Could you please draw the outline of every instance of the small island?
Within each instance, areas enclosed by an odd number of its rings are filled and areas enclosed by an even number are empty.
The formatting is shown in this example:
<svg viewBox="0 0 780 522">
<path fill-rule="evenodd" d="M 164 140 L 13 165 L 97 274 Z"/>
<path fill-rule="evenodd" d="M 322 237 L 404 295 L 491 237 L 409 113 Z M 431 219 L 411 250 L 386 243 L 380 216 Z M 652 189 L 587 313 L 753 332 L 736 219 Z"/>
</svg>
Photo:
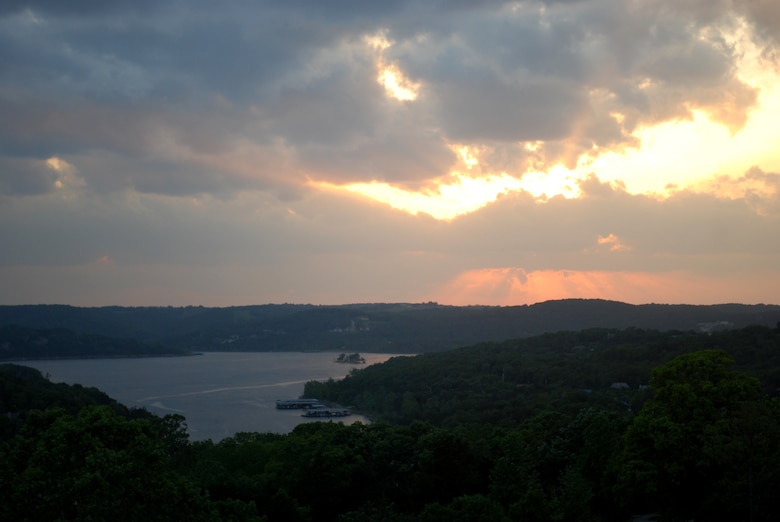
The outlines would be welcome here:
<svg viewBox="0 0 780 522">
<path fill-rule="evenodd" d="M 350 354 L 340 353 L 335 362 L 339 363 L 358 364 L 365 364 L 365 359 L 358 353 L 352 353 Z"/>
</svg>

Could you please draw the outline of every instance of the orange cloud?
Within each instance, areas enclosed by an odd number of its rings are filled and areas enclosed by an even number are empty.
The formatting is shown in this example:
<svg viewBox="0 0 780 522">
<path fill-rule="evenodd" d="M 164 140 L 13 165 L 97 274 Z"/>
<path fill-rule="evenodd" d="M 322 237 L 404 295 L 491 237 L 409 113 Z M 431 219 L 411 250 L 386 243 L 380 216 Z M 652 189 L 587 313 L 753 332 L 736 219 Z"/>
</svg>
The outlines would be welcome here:
<svg viewBox="0 0 780 522">
<path fill-rule="evenodd" d="M 605 236 L 599 236 L 597 240 L 598 245 L 604 245 L 612 252 L 628 251 L 630 248 L 622 243 L 620 239 L 614 234 L 610 233 L 609 235 Z"/>
<path fill-rule="evenodd" d="M 660 303 L 711 304 L 730 302 L 759 303 L 773 302 L 780 291 L 780 278 L 771 274 L 736 274 L 730 277 L 698 275 L 683 271 L 654 273 L 562 270 L 540 270 L 527 272 L 520 268 L 494 268 L 473 270 L 462 273 L 444 287 L 431 299 L 444 303 L 461 306 L 478 304 L 507 306 L 534 303 L 549 300 L 573 298 L 594 298 L 621 301 L 635 304 Z"/>
</svg>

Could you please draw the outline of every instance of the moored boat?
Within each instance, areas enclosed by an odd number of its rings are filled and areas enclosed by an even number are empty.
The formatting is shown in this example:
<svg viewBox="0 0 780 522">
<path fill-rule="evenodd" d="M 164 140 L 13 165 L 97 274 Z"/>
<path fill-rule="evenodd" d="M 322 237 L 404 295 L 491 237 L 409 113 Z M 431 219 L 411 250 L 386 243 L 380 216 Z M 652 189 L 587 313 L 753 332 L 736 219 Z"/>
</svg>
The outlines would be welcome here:
<svg viewBox="0 0 780 522">
<path fill-rule="evenodd" d="M 276 409 L 307 409 L 320 408 L 325 406 L 317 399 L 310 399 L 303 398 L 299 399 L 282 399 L 276 400 Z"/>
<path fill-rule="evenodd" d="M 304 417 L 311 418 L 319 418 L 342 417 L 351 415 L 351 410 L 344 408 L 319 408 L 307 411 L 301 415 Z"/>
</svg>

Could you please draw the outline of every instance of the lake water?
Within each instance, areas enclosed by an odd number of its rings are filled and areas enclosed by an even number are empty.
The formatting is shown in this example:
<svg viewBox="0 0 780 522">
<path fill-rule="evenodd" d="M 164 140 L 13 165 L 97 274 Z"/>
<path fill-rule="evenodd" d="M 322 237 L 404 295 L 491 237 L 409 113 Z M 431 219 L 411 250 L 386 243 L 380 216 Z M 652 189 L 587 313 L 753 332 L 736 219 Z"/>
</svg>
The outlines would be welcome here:
<svg viewBox="0 0 780 522">
<path fill-rule="evenodd" d="M 365 365 L 340 364 L 335 362 L 336 354 L 327 352 L 313 353 L 284 352 L 242 353 L 212 353 L 188 357 L 24 361 L 19 363 L 39 369 L 44 375 L 48 373 L 52 382 L 78 383 L 88 387 L 94 386 L 129 407 L 143 407 L 156 414 L 179 413 L 186 417 L 191 440 L 211 439 L 217 441 L 241 431 L 286 433 L 302 422 L 317 422 L 301 417 L 301 410 L 277 410 L 274 403 L 278 399 L 298 398 L 303 392 L 305 381 L 314 380 L 341 379 L 352 369 L 386 361 L 395 354 L 362 354 L 366 361 Z M 353 415 L 337 420 L 349 424 L 357 421 L 368 422 L 363 416 Z"/>
</svg>

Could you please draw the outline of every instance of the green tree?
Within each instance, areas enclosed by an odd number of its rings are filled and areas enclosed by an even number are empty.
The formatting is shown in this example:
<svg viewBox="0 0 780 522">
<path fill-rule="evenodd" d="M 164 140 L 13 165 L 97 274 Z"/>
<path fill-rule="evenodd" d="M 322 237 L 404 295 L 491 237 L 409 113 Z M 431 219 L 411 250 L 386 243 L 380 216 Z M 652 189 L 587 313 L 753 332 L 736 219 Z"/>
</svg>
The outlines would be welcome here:
<svg viewBox="0 0 780 522">
<path fill-rule="evenodd" d="M 420 407 L 415 397 L 411 392 L 407 391 L 402 395 L 401 410 L 401 417 L 407 422 L 416 419 L 420 412 Z"/>
<path fill-rule="evenodd" d="M 171 520 L 175 519 L 210 520 L 212 511 L 207 500 L 195 486 L 169 470 L 166 448 L 159 440 L 154 426 L 147 420 L 127 420 L 118 416 L 109 407 L 94 406 L 83 409 L 76 417 L 66 414 L 64 410 L 32 411 L 23 427 L 0 451 L 0 488 L 3 492 L 0 508 L 0 517 L 4 520 Z"/>
<path fill-rule="evenodd" d="M 757 401 L 761 396 L 761 386 L 759 380 L 732 370 L 733 359 L 721 350 L 705 350 L 680 356 L 654 370 L 650 384 L 655 396 L 647 401 L 626 432 L 620 488 L 632 508 L 660 512 L 672 519 L 687 519 L 710 515 L 717 504 L 718 480 L 724 473 L 724 462 L 714 456 L 730 450 L 723 437 L 725 426 L 730 426 L 746 403 Z"/>
<path fill-rule="evenodd" d="M 777 492 L 780 488 L 780 410 L 776 399 L 743 402 L 733 415 L 720 419 L 705 442 L 704 451 L 723 471 L 716 486 L 716 505 L 711 508 L 730 520 L 777 520 L 780 513 L 780 501 L 777 497 Z"/>
<path fill-rule="evenodd" d="M 447 430 L 435 428 L 418 438 L 411 456 L 415 472 L 411 478 L 418 493 L 418 499 L 424 503 L 435 502 L 446 504 L 456 497 L 487 492 L 490 462 L 478 446 L 477 441 L 464 430 Z"/>
</svg>

